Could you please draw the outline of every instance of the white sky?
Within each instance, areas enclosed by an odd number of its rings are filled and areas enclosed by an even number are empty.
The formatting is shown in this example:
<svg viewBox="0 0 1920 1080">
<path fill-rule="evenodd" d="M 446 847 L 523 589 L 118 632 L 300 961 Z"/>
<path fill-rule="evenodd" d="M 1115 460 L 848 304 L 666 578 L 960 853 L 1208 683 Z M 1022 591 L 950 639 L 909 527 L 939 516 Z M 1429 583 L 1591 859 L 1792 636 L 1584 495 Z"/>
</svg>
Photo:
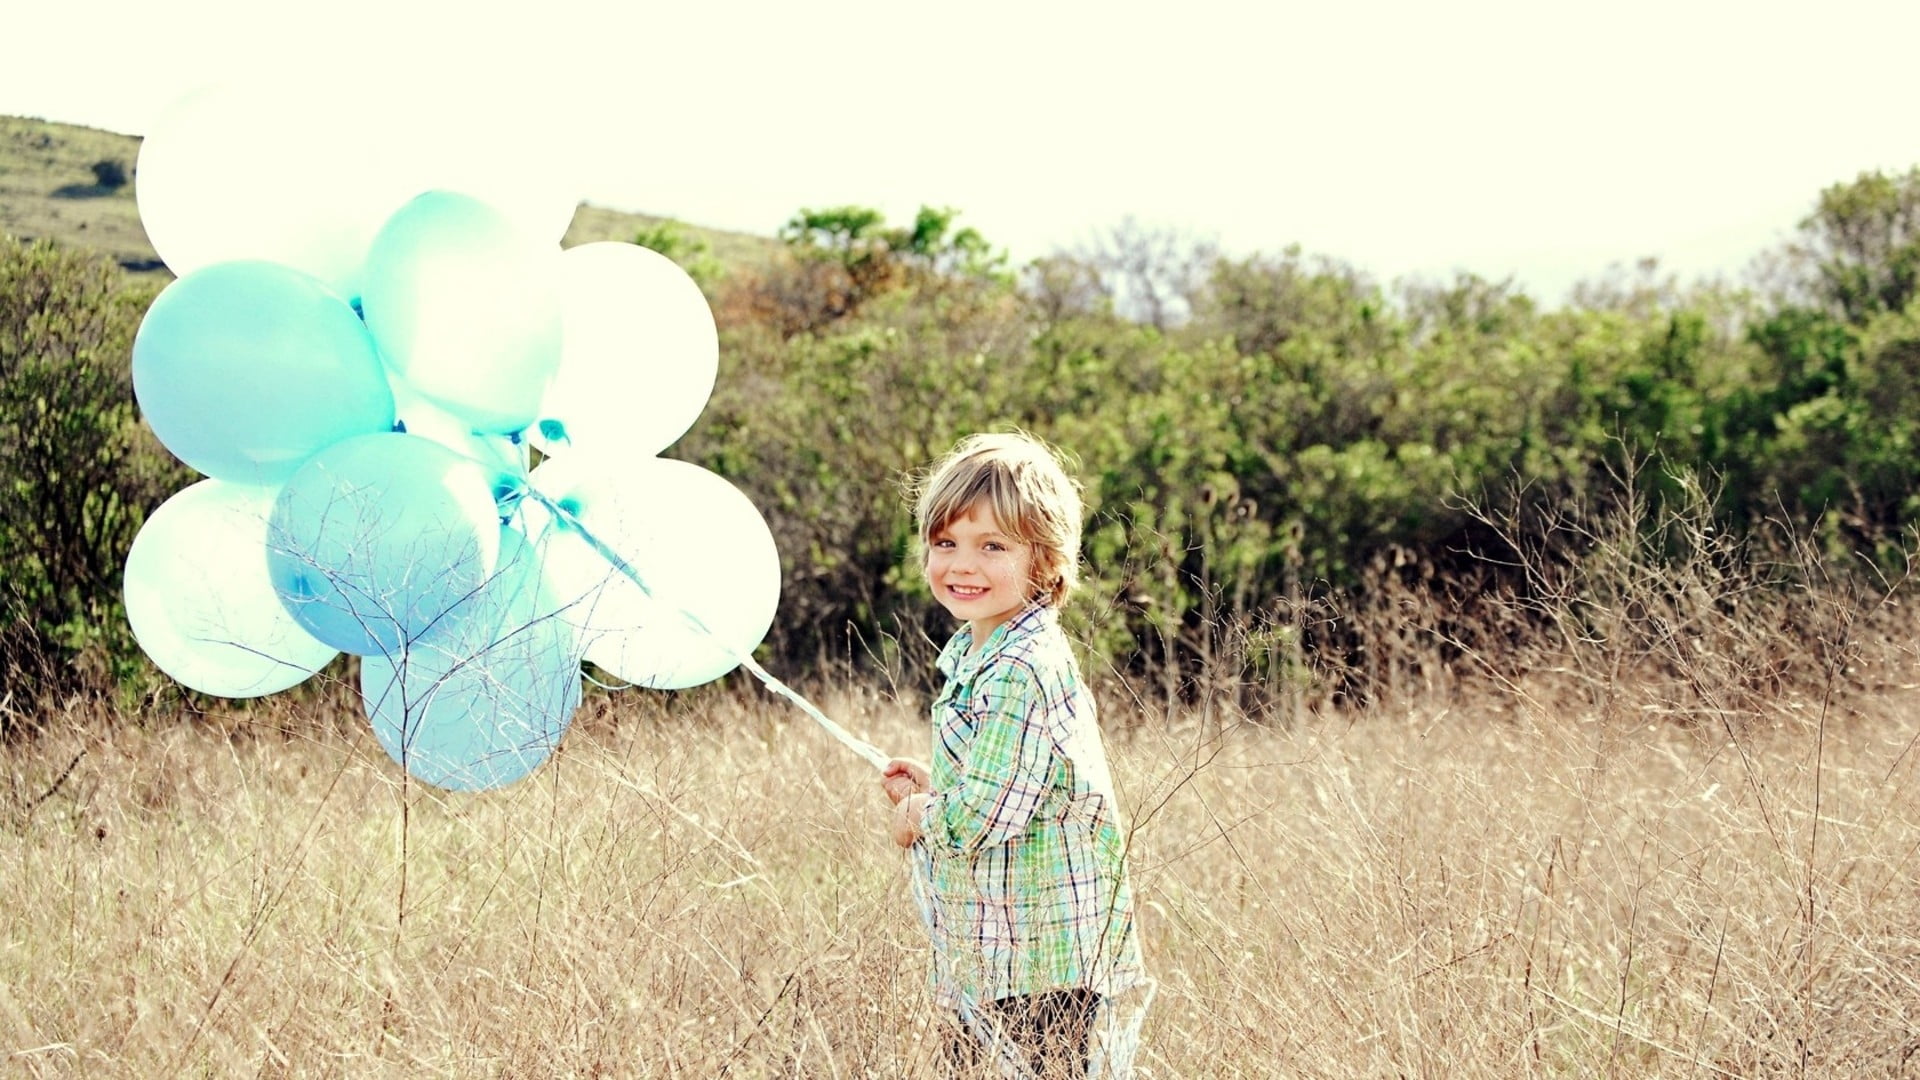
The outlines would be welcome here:
<svg viewBox="0 0 1920 1080">
<path fill-rule="evenodd" d="M 598 204 L 768 235 L 801 206 L 866 203 L 903 222 L 923 203 L 958 207 L 961 218 L 1021 260 L 1085 242 L 1129 215 L 1249 254 L 1297 243 L 1388 281 L 1403 275 L 1516 277 L 1538 297 L 1555 303 L 1572 282 L 1647 255 L 1685 277 L 1742 271 L 1753 256 L 1783 241 L 1823 187 L 1871 169 L 1904 170 L 1920 162 L 1920 4 L 1909 0 L 1827 0 L 1817 3 L 1619 0 L 1575 5 L 1535 0 L 1139 4 L 988 0 L 953 6 L 890 2 L 649 4 L 538 0 L 507 6 L 379 0 L 287 5 L 250 0 L 97 0 L 22 4 L 0 17 L 0 110 L 139 134 L 189 87 L 257 64 L 349 85 L 369 70 L 405 74 L 432 94 L 452 72 L 484 78 L 548 113 L 549 150 L 578 150 L 580 196 Z"/>
</svg>

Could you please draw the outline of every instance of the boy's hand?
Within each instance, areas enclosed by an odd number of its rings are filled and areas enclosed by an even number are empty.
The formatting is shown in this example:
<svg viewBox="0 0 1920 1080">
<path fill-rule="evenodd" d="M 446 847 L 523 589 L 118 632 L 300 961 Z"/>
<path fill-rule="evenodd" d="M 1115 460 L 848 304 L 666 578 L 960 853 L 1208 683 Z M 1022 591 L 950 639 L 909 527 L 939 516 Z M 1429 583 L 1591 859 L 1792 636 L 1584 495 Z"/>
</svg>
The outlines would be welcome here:
<svg viewBox="0 0 1920 1080">
<path fill-rule="evenodd" d="M 928 793 L 912 793 L 896 802 L 891 829 L 891 838 L 896 845 L 902 848 L 909 848 L 921 836 L 920 821 L 931 798 Z"/>
<path fill-rule="evenodd" d="M 896 758 L 889 761 L 883 770 L 882 781 L 883 789 L 891 802 L 897 805 L 911 794 L 930 792 L 930 774 L 927 767 L 913 760 Z"/>
</svg>

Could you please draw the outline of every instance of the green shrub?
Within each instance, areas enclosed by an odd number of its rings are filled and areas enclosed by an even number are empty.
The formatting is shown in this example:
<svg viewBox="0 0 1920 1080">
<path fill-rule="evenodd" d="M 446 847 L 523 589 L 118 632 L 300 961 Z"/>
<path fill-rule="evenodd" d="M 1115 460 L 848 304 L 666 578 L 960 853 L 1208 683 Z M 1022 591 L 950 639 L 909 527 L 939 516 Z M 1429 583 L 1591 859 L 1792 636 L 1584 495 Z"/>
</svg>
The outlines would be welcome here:
<svg viewBox="0 0 1920 1080">
<path fill-rule="evenodd" d="M 0 698 L 12 694 L 17 702 L 76 687 L 106 685 L 136 668 L 137 654 L 120 605 L 119 578 L 127 550 L 147 511 L 187 482 L 191 475 L 158 445 L 136 415 L 130 372 L 131 342 L 151 293 L 129 289 L 111 258 L 0 236 L 0 478 L 9 511 L 0 522 L 0 602 L 5 605 L 6 662 L 0 666 Z"/>
</svg>

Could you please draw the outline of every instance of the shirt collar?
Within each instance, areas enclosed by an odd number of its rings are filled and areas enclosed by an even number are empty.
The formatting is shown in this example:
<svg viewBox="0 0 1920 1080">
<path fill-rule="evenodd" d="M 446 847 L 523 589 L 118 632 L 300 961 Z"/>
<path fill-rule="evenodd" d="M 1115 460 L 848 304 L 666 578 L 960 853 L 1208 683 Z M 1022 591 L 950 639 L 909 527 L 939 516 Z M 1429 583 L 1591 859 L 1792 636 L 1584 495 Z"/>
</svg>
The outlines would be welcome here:
<svg viewBox="0 0 1920 1080">
<path fill-rule="evenodd" d="M 1013 643 L 1030 636 L 1054 624 L 1057 614 L 1051 606 L 1035 600 L 993 631 L 978 651 L 972 651 L 972 631 L 970 625 L 963 623 L 944 648 L 937 661 L 938 670 L 949 680 L 969 675 Z"/>
</svg>

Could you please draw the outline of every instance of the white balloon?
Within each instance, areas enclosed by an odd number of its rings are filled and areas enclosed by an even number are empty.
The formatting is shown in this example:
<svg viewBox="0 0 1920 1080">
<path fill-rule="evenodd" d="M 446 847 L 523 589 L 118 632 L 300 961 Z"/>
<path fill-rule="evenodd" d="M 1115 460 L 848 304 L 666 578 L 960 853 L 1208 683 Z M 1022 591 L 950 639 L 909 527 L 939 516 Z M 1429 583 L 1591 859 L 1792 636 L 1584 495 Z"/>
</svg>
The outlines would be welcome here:
<svg viewBox="0 0 1920 1080">
<path fill-rule="evenodd" d="M 519 432 L 531 422 L 560 361 L 561 323 L 556 282 L 559 250 L 529 241 L 503 214 L 487 203 L 459 192 L 436 190 L 417 195 L 383 224 L 368 251 L 364 272 L 363 307 L 365 320 L 390 369 L 417 391 L 482 432 Z"/>
<path fill-rule="evenodd" d="M 730 671 L 764 639 L 777 607 L 780 585 L 779 555 L 766 522 L 754 504 L 727 480 L 695 464 L 653 457 L 623 464 L 584 454 L 543 461 L 530 475 L 534 489 L 559 505 L 566 518 L 553 522 L 547 573 L 558 597 L 569 605 L 562 615 L 580 630 L 588 660 L 624 681 L 657 689 L 686 688 L 716 679 Z"/>
<path fill-rule="evenodd" d="M 637 244 L 597 241 L 565 250 L 559 258 L 559 294 L 563 332 L 559 365 L 529 436 L 544 453 L 562 455 L 573 452 L 643 456 L 655 455 L 681 437 L 700 415 L 713 390 L 718 370 L 718 338 L 712 312 L 697 284 L 671 259 Z"/>
<path fill-rule="evenodd" d="M 170 105 L 143 140 L 137 157 L 135 189 L 142 225 L 155 250 L 178 277 L 211 263 L 240 259 L 266 259 L 313 274 L 347 299 L 358 294 L 360 265 L 379 225 L 415 191 L 383 161 L 382 139 L 368 137 L 367 127 L 378 111 L 354 101 L 344 89 L 290 76 L 278 79 L 260 78 L 205 86 Z"/>
<path fill-rule="evenodd" d="M 301 629 L 276 597 L 267 569 L 268 520 L 274 491 L 208 479 L 177 492 L 154 511 L 140 529 L 126 559 L 124 578 L 126 611 L 136 639 L 155 664 L 181 684 L 209 694 L 239 698 L 271 694 L 300 683 L 331 661 L 338 652 Z"/>
<path fill-rule="evenodd" d="M 552 111 L 567 104 L 530 91 L 524 80 L 504 79 L 488 68 L 466 77 L 441 71 L 432 86 L 394 80 L 384 95 L 407 138 L 391 147 L 384 165 L 411 188 L 409 195 L 431 190 L 458 191 L 495 207 L 531 241 L 557 247 L 565 237 L 580 204 L 583 191 L 577 151 L 566 138 L 548 138 L 557 126 Z M 389 81 L 376 76 L 376 87 Z M 530 152 L 529 140 L 539 147 Z"/>
</svg>

